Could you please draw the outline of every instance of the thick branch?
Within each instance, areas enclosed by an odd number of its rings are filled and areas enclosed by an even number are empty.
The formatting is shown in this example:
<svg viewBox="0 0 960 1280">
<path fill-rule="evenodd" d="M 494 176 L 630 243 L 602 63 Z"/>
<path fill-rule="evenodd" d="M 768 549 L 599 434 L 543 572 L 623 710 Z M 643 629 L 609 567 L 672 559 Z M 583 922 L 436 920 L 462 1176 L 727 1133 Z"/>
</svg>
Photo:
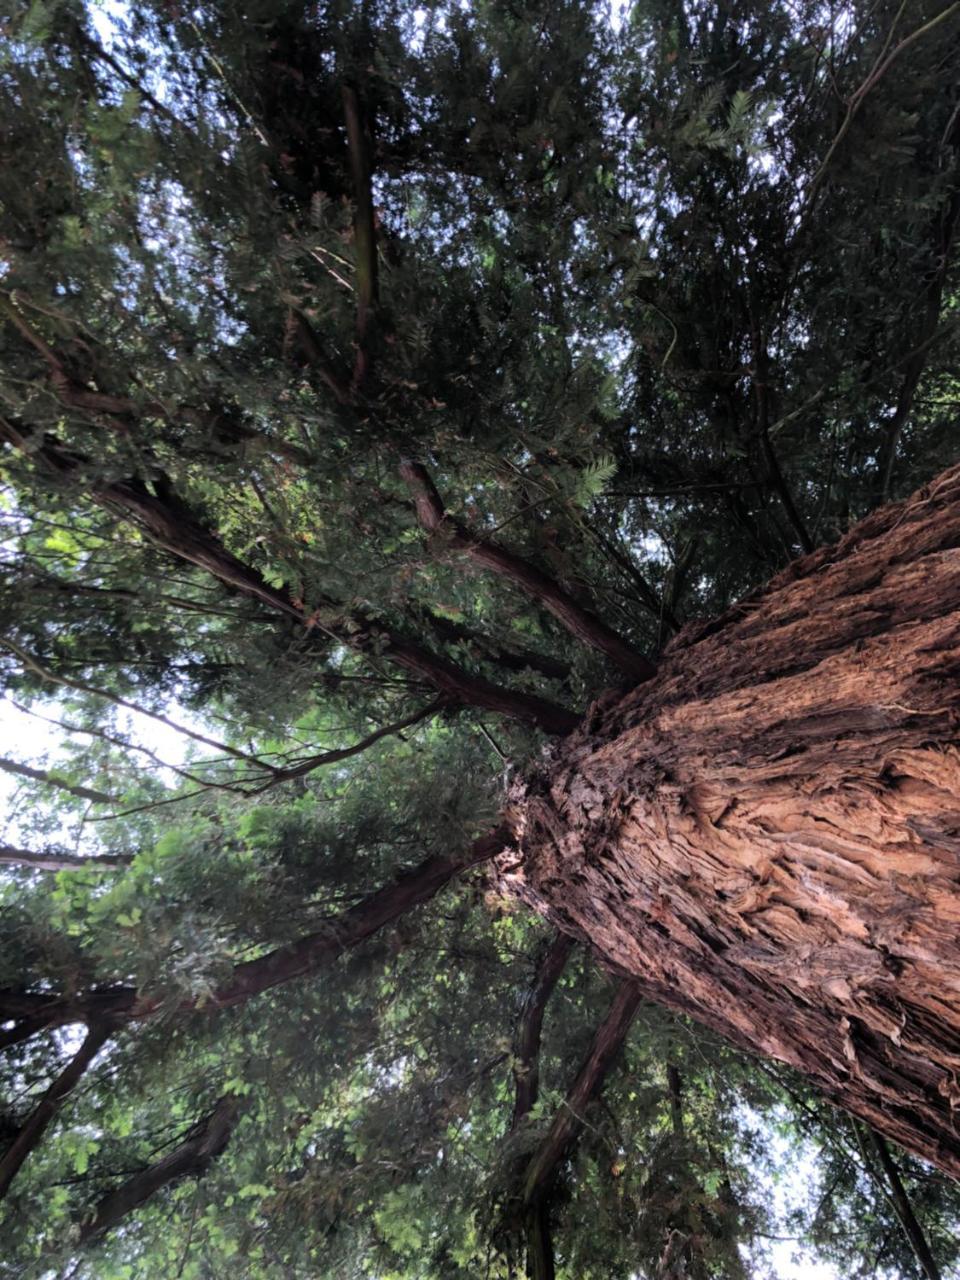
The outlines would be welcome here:
<svg viewBox="0 0 960 1280">
<path fill-rule="evenodd" d="M 312 972 L 331 961 L 348 949 L 368 939 L 385 926 L 435 896 L 449 881 L 470 868 L 496 856 L 512 838 L 509 829 L 501 827 L 473 842 L 465 853 L 457 857 L 436 856 L 427 859 L 412 870 L 403 873 L 391 884 L 375 892 L 331 922 L 326 928 L 257 959 L 235 966 L 231 979 L 208 999 L 211 1006 L 220 1008 L 238 1004 L 272 987 Z M 146 1006 L 135 1016 L 144 1016 L 154 1011 L 158 1002 Z M 191 1001 L 180 1008 L 195 1009 L 196 1001 Z"/>
<path fill-rule="evenodd" d="M 77 784 L 71 783 L 57 774 L 50 771 L 33 767 L 0 757 L 0 771 L 47 784 L 81 799 L 96 803 L 110 804 L 114 803 L 114 796 Z"/>
<path fill-rule="evenodd" d="M 79 1082 L 108 1037 L 110 1032 L 102 1025 L 90 1026 L 79 1049 L 48 1090 L 24 1124 L 0 1161 L 0 1200 L 5 1196 L 12 1182 L 30 1153 L 38 1146 L 46 1130 L 59 1111 L 63 1101 Z"/>
<path fill-rule="evenodd" d="M 429 534 L 442 533 L 453 547 L 468 558 L 514 583 L 548 610 L 581 642 L 602 652 L 639 684 L 655 675 L 655 667 L 649 660 L 635 651 L 597 616 L 582 606 L 553 579 L 523 559 L 492 541 L 474 537 L 461 525 L 447 516 L 441 498 L 422 464 L 407 460 L 400 465 L 400 473 L 413 497 L 419 523 Z"/>
<path fill-rule="evenodd" d="M 587 1056 L 543 1142 L 530 1161 L 524 1184 L 524 1200 L 527 1205 L 533 1205 L 546 1194 L 568 1149 L 583 1127 L 585 1112 L 590 1102 L 600 1091 L 625 1039 L 642 998 L 639 986 L 631 981 L 624 981 L 619 987 L 606 1017 L 597 1029 Z"/>
<path fill-rule="evenodd" d="M 431 856 L 379 889 L 314 932 L 255 959 L 235 965 L 230 977 L 210 995 L 182 1001 L 177 1008 L 179 1013 L 208 1012 L 240 1004 L 273 987 L 317 971 L 350 948 L 372 937 L 384 926 L 433 898 L 448 882 L 469 869 L 498 855 L 513 839 L 510 828 L 502 826 L 473 842 L 460 856 Z M 149 1018 L 168 1005 L 163 996 L 141 999 L 133 986 L 118 986 L 71 997 L 17 992 L 0 993 L 0 1012 L 15 1024 L 6 1043 L 15 1043 L 40 1031 L 80 1021 L 115 1026 Z"/>
<path fill-rule="evenodd" d="M 162 1159 L 136 1174 L 99 1202 L 92 1218 L 81 1230 L 80 1241 L 86 1243 L 99 1238 L 119 1224 L 124 1218 L 164 1187 L 184 1177 L 201 1175 L 212 1161 L 225 1151 L 240 1114 L 238 1098 L 227 1096 L 219 1100 L 211 1114 L 193 1129 L 188 1137 Z"/>
<path fill-rule="evenodd" d="M 4 844 L 0 844 L 0 865 L 20 866 L 34 870 L 49 871 L 62 871 L 92 867 L 96 869 L 113 869 L 128 866 L 133 859 L 128 855 L 98 855 L 84 856 L 55 852 L 38 852 L 25 850 Z"/>
<path fill-rule="evenodd" d="M 516 1036 L 514 1062 L 515 1098 L 511 1129 L 515 1131 L 532 1109 L 537 1100 L 539 1081 L 539 1057 L 542 1027 L 546 1006 L 575 944 L 574 939 L 567 934 L 557 933 L 543 955 L 533 984 L 526 996 Z"/>
</svg>

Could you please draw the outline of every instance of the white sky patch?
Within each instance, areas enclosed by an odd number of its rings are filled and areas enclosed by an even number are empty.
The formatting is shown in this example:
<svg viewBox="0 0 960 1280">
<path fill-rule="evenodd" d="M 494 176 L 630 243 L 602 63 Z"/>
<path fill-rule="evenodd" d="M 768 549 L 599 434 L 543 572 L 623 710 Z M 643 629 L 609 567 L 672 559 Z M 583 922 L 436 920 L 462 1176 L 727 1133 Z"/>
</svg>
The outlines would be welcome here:
<svg viewBox="0 0 960 1280">
<path fill-rule="evenodd" d="M 30 705 L 36 715 L 20 709 L 7 698 L 0 698 L 0 755 L 33 767 L 55 770 L 59 767 L 74 773 L 77 759 L 76 748 L 81 751 L 92 742 L 88 734 L 68 732 L 49 721 L 60 717 L 69 720 L 71 713 L 54 701 L 38 701 Z M 138 713 L 119 708 L 112 729 L 128 738 L 132 744 L 147 748 L 168 765 L 180 767 L 188 759 L 189 740 L 174 729 Z M 0 773 L 0 841 L 33 849 L 32 826 L 33 809 L 28 802 L 23 780 L 7 773 Z M 95 824 L 85 824 L 82 841 L 77 838 L 76 815 L 72 815 L 56 836 L 56 842 L 79 854 L 100 852 Z M 172 769 L 162 769 L 148 757 L 132 751 L 132 761 L 160 778 L 164 785 L 173 786 L 177 779 Z M 170 715 L 189 728 L 199 728 L 180 707 L 168 708 Z M 49 833 L 45 833 L 43 843 L 51 843 Z M 87 779 L 77 779 L 84 785 L 91 785 Z"/>
</svg>

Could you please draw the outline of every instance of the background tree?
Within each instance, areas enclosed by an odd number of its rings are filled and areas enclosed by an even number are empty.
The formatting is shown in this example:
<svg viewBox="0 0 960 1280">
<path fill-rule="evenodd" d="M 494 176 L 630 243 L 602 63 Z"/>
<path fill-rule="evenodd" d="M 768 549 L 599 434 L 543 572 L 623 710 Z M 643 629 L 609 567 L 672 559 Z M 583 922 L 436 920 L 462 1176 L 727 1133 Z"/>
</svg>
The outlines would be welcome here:
<svg viewBox="0 0 960 1280">
<path fill-rule="evenodd" d="M 592 953 L 577 883 L 518 877 L 502 852 L 518 840 L 518 769 L 530 780 L 546 739 L 612 735 L 623 706 L 641 706 L 663 648 L 684 626 L 658 677 L 709 633 L 689 624 L 714 616 L 891 496 L 902 496 L 955 460 L 958 4 L 643 0 L 614 16 L 582 4 L 355 4 L 141 5 L 109 16 L 71 0 L 34 0 L 3 20 L 0 221 L 0 435 L 5 443 L 0 668 L 9 711 L 52 720 L 63 747 L 41 761 L 12 733 L 0 767 L 11 781 L 0 973 L 7 1274 L 91 1276 L 445 1276 L 763 1275 L 765 1239 L 779 1229 L 754 1180 L 782 1143 L 817 1154 L 795 1234 L 850 1271 L 933 1277 L 957 1260 L 953 1183 L 833 1112 L 784 1067 L 758 1064 L 648 998 L 688 1010 L 681 985 Z M 892 1114 L 868 1069 L 858 1112 L 950 1168 L 949 1082 Z M 919 596 L 945 619 L 956 609 L 956 495 L 945 485 L 922 553 L 944 569 Z M 904 704 L 888 732 L 955 745 L 956 707 L 943 657 L 931 705 Z M 924 526 L 916 505 L 868 527 L 905 538 Z M 510 884 L 563 926 L 561 933 L 502 894 Z M 551 838 L 528 804 L 530 850 L 549 851 Z M 936 836 L 944 865 L 958 848 L 948 824 Z M 952 1053 L 934 1014 L 924 1044 Z M 702 678 L 725 672 L 725 634 Z M 873 1062 L 849 1027 L 854 1061 Z"/>
</svg>

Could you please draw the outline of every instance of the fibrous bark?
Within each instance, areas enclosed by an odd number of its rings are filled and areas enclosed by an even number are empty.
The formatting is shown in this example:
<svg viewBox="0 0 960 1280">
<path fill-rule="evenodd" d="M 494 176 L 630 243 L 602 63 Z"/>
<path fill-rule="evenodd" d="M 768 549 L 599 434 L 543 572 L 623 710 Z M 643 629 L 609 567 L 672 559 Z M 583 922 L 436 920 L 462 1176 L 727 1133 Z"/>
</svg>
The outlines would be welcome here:
<svg viewBox="0 0 960 1280">
<path fill-rule="evenodd" d="M 797 561 L 762 591 L 707 625 L 688 626 L 669 647 L 657 677 L 626 696 L 609 695 L 514 798 L 519 850 L 499 866 L 504 886 L 596 949 L 611 968 L 639 979 L 648 997 L 699 1020 L 746 1049 L 784 1061 L 819 1083 L 827 1095 L 882 1133 L 955 1176 L 960 1174 L 960 733 L 960 466 L 901 504 L 883 509 L 854 527 L 840 543 Z"/>
</svg>

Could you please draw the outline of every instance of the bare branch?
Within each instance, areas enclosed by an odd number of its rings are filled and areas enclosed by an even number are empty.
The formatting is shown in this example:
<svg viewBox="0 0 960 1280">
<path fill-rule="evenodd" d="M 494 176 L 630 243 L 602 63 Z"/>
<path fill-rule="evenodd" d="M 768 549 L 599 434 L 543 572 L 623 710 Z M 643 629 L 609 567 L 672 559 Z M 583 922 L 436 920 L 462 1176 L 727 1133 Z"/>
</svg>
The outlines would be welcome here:
<svg viewBox="0 0 960 1280">
<path fill-rule="evenodd" d="M 80 785 L 71 783 L 57 773 L 19 763 L 0 756 L 0 771 L 41 782 L 79 798 L 87 800 L 93 803 L 110 804 L 115 803 L 115 797 L 103 792 Z"/>
</svg>

